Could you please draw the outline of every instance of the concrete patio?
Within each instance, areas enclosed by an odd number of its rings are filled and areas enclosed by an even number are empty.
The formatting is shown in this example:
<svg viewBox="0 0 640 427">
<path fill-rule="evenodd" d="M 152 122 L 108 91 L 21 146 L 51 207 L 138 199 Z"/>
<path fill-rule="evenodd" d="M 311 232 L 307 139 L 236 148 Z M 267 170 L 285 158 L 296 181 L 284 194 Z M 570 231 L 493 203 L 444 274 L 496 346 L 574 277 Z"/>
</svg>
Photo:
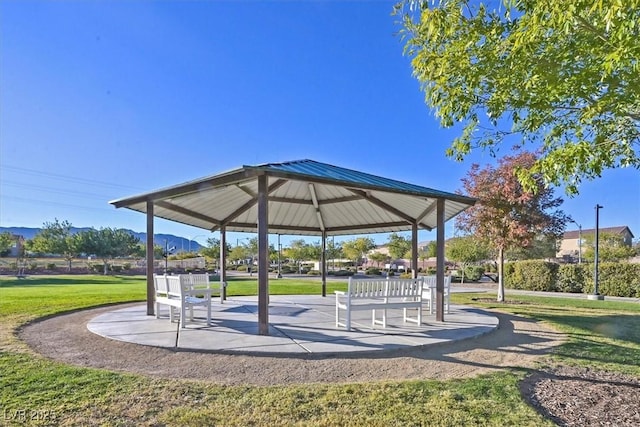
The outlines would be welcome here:
<svg viewBox="0 0 640 427">
<path fill-rule="evenodd" d="M 206 326 L 206 310 L 194 309 L 194 322 L 188 322 L 185 328 L 181 328 L 178 322 L 169 322 L 169 309 L 163 306 L 159 319 L 146 315 L 146 304 L 112 310 L 94 318 L 87 325 L 89 330 L 106 338 L 144 345 L 184 350 L 250 354 L 330 354 L 391 350 L 419 346 L 433 345 L 476 337 L 492 331 L 498 327 L 498 318 L 475 308 L 452 305 L 450 314 L 445 315 L 445 322 L 436 322 L 435 315 L 423 309 L 423 325 L 403 324 L 402 310 L 388 310 L 388 327 L 371 329 L 371 315 L 369 311 L 353 312 L 351 332 L 335 326 L 335 298 L 307 295 L 289 295 L 285 296 L 270 296 L 269 311 L 269 335 L 258 335 L 258 297 L 233 297 L 220 304 L 219 300 L 213 301 L 211 326 Z"/>
</svg>

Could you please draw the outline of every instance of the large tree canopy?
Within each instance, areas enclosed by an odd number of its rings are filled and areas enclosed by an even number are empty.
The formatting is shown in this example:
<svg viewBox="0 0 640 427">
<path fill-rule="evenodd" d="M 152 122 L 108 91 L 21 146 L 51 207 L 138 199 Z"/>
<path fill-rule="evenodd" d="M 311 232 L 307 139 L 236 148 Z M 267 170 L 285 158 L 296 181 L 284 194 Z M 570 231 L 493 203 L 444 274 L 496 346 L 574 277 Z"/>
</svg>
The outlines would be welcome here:
<svg viewBox="0 0 640 427">
<path fill-rule="evenodd" d="M 530 246 L 537 236 L 542 235 L 559 238 L 568 218 L 560 208 L 563 199 L 554 197 L 553 190 L 545 185 L 539 177 L 536 181 L 538 187 L 533 191 L 527 191 L 516 178 L 516 170 L 529 169 L 537 159 L 532 153 L 525 152 L 512 156 L 506 156 L 498 161 L 497 167 L 487 166 L 483 169 L 474 164 L 462 182 L 466 194 L 477 199 L 478 203 L 460 214 L 455 220 L 459 229 L 478 238 L 497 250 L 499 276 L 498 301 L 504 301 L 504 283 L 502 271 L 505 249 Z"/>
<path fill-rule="evenodd" d="M 533 143 L 542 155 L 530 171 L 520 171 L 519 178 L 531 189 L 535 188 L 535 176 L 541 176 L 549 184 L 564 184 L 568 194 L 577 193 L 580 180 L 598 178 L 604 169 L 626 166 L 640 167 L 640 17 L 640 0 L 609 1 L 591 0 L 500 0 L 490 1 L 448 0 L 402 0 L 395 9 L 402 17 L 402 33 L 406 41 L 406 53 L 411 57 L 415 77 L 419 80 L 427 103 L 445 128 L 461 124 L 463 129 L 446 153 L 459 161 L 474 149 L 483 148 L 495 152 L 505 141 L 517 144 Z"/>
</svg>

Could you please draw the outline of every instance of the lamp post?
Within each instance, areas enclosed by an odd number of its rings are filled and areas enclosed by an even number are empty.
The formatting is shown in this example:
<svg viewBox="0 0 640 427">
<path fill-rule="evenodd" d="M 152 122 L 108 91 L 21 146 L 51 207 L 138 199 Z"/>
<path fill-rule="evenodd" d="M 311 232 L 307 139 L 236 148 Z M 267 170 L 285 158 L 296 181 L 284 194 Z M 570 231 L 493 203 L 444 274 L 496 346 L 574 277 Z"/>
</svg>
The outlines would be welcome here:
<svg viewBox="0 0 640 427">
<path fill-rule="evenodd" d="M 598 290 L 599 280 L 598 276 L 599 256 L 599 210 L 604 207 L 596 203 L 595 209 L 596 213 L 595 236 L 594 261 L 594 293 L 588 296 L 588 299 L 595 300 L 603 300 L 604 296 L 599 294 Z"/>
<path fill-rule="evenodd" d="M 278 279 L 282 278 L 281 269 L 281 252 L 282 246 L 280 242 L 280 234 L 278 234 L 278 270 L 277 277 Z"/>
</svg>

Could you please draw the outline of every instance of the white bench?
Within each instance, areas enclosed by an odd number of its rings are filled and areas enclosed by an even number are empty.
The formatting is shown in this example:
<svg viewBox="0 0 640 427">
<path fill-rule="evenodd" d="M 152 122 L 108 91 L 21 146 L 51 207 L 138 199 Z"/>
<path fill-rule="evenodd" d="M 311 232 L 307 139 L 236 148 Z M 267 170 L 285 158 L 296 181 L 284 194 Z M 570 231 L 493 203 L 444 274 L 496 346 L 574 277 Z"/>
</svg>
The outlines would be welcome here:
<svg viewBox="0 0 640 427">
<path fill-rule="evenodd" d="M 424 276 L 423 279 L 424 280 L 423 284 L 422 301 L 428 301 L 429 311 L 430 314 L 433 314 L 436 297 L 436 275 L 430 276 Z M 444 312 L 449 314 L 450 306 L 450 299 L 451 277 L 450 275 L 445 275 L 444 280 L 444 304 L 445 308 Z"/>
<path fill-rule="evenodd" d="M 335 291 L 336 299 L 336 327 L 344 326 L 347 330 L 351 330 L 351 312 L 358 310 L 372 310 L 372 329 L 377 323 L 386 328 L 387 308 L 403 308 L 404 322 L 413 322 L 420 325 L 422 321 L 422 279 L 395 279 L 391 278 L 383 279 L 357 279 L 349 278 L 348 288 L 346 292 L 340 291 Z M 417 318 L 407 317 L 407 308 L 417 308 Z M 382 310 L 382 319 L 378 320 L 376 316 L 376 310 Z M 345 321 L 341 322 L 341 310 L 345 310 Z"/>
<path fill-rule="evenodd" d="M 190 313 L 189 319 L 193 322 L 193 306 L 202 306 L 207 308 L 207 325 L 211 325 L 211 294 L 215 289 L 210 286 L 207 274 L 206 281 L 204 277 L 199 277 L 195 278 L 192 276 L 206 276 L 204 275 L 178 275 L 174 276 L 164 275 L 154 275 L 155 296 L 156 306 L 156 317 L 159 317 L 160 306 L 165 305 L 169 306 L 170 316 L 170 321 L 173 321 L 174 312 L 174 308 L 180 309 L 180 323 L 182 328 L 186 328 L 186 310 L 189 309 Z"/>
</svg>

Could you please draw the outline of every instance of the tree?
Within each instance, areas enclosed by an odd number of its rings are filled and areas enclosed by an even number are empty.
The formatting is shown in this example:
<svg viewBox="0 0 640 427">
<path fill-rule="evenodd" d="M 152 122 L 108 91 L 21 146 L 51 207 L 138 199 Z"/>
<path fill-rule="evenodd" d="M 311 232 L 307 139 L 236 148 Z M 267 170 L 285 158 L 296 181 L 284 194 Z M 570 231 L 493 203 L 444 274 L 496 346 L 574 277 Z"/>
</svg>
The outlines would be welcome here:
<svg viewBox="0 0 640 427">
<path fill-rule="evenodd" d="M 506 251 L 505 255 L 508 260 L 513 260 L 546 259 L 555 258 L 558 251 L 558 246 L 559 242 L 556 236 L 552 235 L 539 235 L 532 239 L 529 245 L 525 247 L 515 247 Z"/>
<path fill-rule="evenodd" d="M 366 253 L 375 248 L 375 244 L 373 239 L 366 237 L 363 237 L 352 240 L 343 242 L 342 246 L 345 256 L 349 259 L 354 260 L 354 264 L 357 270 L 358 265 L 359 261 L 363 258 Z"/>
<path fill-rule="evenodd" d="M 298 273 L 302 272 L 301 271 L 301 266 L 300 262 L 308 257 L 308 253 L 307 244 L 304 239 L 298 239 L 290 242 L 290 246 L 283 251 L 286 257 L 293 262 L 298 266 Z"/>
<path fill-rule="evenodd" d="M 623 235 L 611 233 L 599 233 L 598 256 L 600 262 L 614 262 L 630 258 L 635 255 L 635 251 L 633 247 L 625 244 Z M 588 234 L 584 236 L 586 250 L 583 253 L 583 258 L 589 262 L 594 262 L 595 258 L 595 234 Z"/>
<path fill-rule="evenodd" d="M 2 232 L 4 233 L 0 233 L 0 256 L 6 256 L 9 252 L 12 245 L 14 241 L 14 239 L 11 233 L 7 232 Z"/>
<path fill-rule="evenodd" d="M 72 227 L 71 223 L 65 220 L 61 222 L 57 218 L 52 222 L 45 222 L 42 229 L 31 241 L 30 246 L 30 250 L 37 253 L 43 253 L 63 256 L 68 263 L 68 270 L 70 273 L 72 266 L 72 260 L 81 252 L 78 247 L 78 241 L 71 232 Z"/>
<path fill-rule="evenodd" d="M 207 239 L 206 247 L 201 248 L 200 252 L 208 261 L 213 262 L 214 265 L 218 265 L 220 258 L 220 240 L 212 237 Z M 228 243 L 227 243 L 225 249 L 225 253 L 228 257 L 232 249 Z"/>
<path fill-rule="evenodd" d="M 476 148 L 487 149 L 493 154 L 504 143 L 531 143 L 540 148 L 542 155 L 530 169 L 518 171 L 528 190 L 536 189 L 541 176 L 547 184 L 565 184 L 567 194 L 575 194 L 581 180 L 598 178 L 604 169 L 629 166 L 640 168 L 640 81 L 637 77 L 640 60 L 640 0 L 611 1 L 537 0 L 524 1 L 502 0 L 496 2 L 457 0 L 422 1 L 402 0 L 395 7 L 396 14 L 402 16 L 402 36 L 406 42 L 405 53 L 411 57 L 414 76 L 418 79 L 425 94 L 425 100 L 445 129 L 462 124 L 462 130 L 446 153 L 459 161 Z"/>
<path fill-rule="evenodd" d="M 569 217 L 559 209 L 563 199 L 554 197 L 553 189 L 547 186 L 540 175 L 536 177 L 537 187 L 534 191 L 526 191 L 516 176 L 516 170 L 532 167 L 537 158 L 532 153 L 524 152 L 513 156 L 507 156 L 499 160 L 496 168 L 488 165 L 482 170 L 476 163 L 472 166 L 466 177 L 461 180 L 466 194 L 477 199 L 478 203 L 457 216 L 457 227 L 469 234 L 473 234 L 482 241 L 496 249 L 498 258 L 498 301 L 504 301 L 504 283 L 503 270 L 505 250 L 520 246 L 528 246 L 538 234 L 551 235 L 559 239 Z"/>
<path fill-rule="evenodd" d="M 79 251 L 83 252 L 89 255 L 94 255 L 103 260 L 104 270 L 104 275 L 108 274 L 108 261 L 116 257 L 122 257 L 129 256 L 136 252 L 136 248 L 141 241 L 126 230 L 122 229 L 106 228 L 102 228 L 98 230 L 90 229 L 79 233 L 75 235 Z"/>
<path fill-rule="evenodd" d="M 407 238 L 396 233 L 391 233 L 389 236 L 388 247 L 390 256 L 394 259 L 398 259 L 405 258 L 408 254 L 410 257 L 411 251 L 411 241 Z"/>
<path fill-rule="evenodd" d="M 367 256 L 371 261 L 375 262 L 377 267 L 380 267 L 380 264 L 386 262 L 389 258 L 389 256 L 383 253 L 379 252 L 374 252 Z"/>
<path fill-rule="evenodd" d="M 462 272 L 461 277 L 461 283 L 464 283 L 465 269 L 468 264 L 486 260 L 489 256 L 489 252 L 487 248 L 483 243 L 473 236 L 465 236 L 463 237 L 455 237 L 447 241 L 445 248 L 446 258 L 460 264 Z"/>
</svg>

